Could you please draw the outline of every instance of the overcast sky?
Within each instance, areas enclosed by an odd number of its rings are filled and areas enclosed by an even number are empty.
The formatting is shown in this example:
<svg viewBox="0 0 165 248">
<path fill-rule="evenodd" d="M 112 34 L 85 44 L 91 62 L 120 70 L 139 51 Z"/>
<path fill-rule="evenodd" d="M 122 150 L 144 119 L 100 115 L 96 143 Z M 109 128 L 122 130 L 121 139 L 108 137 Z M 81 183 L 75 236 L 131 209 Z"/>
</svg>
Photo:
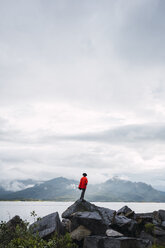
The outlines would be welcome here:
<svg viewBox="0 0 165 248">
<path fill-rule="evenodd" d="M 114 176 L 133 181 L 141 181 L 151 184 L 156 188 L 165 190 L 165 14 L 165 0 L 159 0 L 60 0 L 0 0 L 0 181 L 31 178 L 42 180 L 46 180 L 60 176 L 79 180 L 83 172 L 87 172 L 90 183 L 102 182 Z"/>
</svg>

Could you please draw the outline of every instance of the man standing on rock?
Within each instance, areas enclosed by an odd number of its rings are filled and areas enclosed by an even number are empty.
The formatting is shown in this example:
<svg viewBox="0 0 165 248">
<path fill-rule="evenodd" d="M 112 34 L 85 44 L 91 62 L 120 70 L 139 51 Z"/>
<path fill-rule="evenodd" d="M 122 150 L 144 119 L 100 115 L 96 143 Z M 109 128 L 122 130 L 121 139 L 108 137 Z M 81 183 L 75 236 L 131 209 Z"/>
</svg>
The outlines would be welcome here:
<svg viewBox="0 0 165 248">
<path fill-rule="evenodd" d="M 80 199 L 82 199 L 83 201 L 85 193 L 88 182 L 87 178 L 87 174 L 85 173 L 83 173 L 83 176 L 80 180 L 79 187 L 80 191 L 81 189 L 82 191 Z"/>
</svg>

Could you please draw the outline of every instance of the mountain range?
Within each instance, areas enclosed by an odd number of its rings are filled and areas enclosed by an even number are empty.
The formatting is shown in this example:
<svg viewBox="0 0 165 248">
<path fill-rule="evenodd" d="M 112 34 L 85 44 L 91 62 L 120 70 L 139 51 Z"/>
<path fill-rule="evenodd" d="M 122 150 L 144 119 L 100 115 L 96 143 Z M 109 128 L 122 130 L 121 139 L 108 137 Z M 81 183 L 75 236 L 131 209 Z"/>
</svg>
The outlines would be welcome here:
<svg viewBox="0 0 165 248">
<path fill-rule="evenodd" d="M 89 184 L 85 195 L 86 200 L 91 201 L 107 201 L 114 202 L 118 201 L 141 202 L 165 202 L 165 192 L 162 192 L 155 189 L 150 185 L 140 182 L 133 182 L 116 178 L 112 178 L 103 183 L 92 185 Z M 27 186 L 26 184 L 25 189 L 14 192 L 4 190 L 1 186 L 0 188 L 0 200 L 41 200 L 64 201 L 74 201 L 79 198 L 81 192 L 78 188 L 78 181 L 65 178 L 59 177 L 48 181 L 37 183 L 33 186 L 26 188 Z M 26 181 L 26 183 L 32 181 Z M 23 183 L 23 181 L 20 182 Z"/>
</svg>

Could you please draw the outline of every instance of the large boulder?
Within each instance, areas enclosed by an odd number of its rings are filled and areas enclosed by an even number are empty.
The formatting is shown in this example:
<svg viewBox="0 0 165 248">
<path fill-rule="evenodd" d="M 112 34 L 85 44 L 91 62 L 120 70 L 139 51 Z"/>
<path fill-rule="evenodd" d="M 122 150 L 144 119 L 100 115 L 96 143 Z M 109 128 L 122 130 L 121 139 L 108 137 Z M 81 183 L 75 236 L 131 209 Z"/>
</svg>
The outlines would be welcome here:
<svg viewBox="0 0 165 248">
<path fill-rule="evenodd" d="M 107 226 L 104 222 L 102 218 L 99 213 L 95 211 L 93 212 L 89 212 L 85 211 L 87 212 L 77 212 L 73 214 L 72 215 L 71 221 L 72 225 L 71 224 L 72 231 L 80 225 L 82 225 L 91 230 L 92 234 L 105 234 L 106 228 L 107 230 Z"/>
<path fill-rule="evenodd" d="M 165 235 L 162 229 L 161 229 L 157 227 L 155 227 L 153 231 L 151 232 L 153 233 L 149 233 L 145 231 L 143 231 L 141 232 L 140 237 L 142 239 L 149 240 L 153 243 L 152 244 L 160 245 L 162 248 L 162 246 L 165 247 Z"/>
<path fill-rule="evenodd" d="M 155 239 L 151 234 L 143 230 L 140 234 L 140 236 L 138 236 L 142 239 L 149 240 L 152 242 L 153 245 Z"/>
<path fill-rule="evenodd" d="M 105 224 L 105 225 L 109 226 L 113 224 L 114 220 L 115 220 L 116 212 L 117 211 L 106 208 L 101 207 L 97 207 L 97 210 L 95 211 L 98 211 L 103 220 L 103 221 Z"/>
<path fill-rule="evenodd" d="M 134 220 L 128 218 L 124 216 L 115 216 L 115 218 L 113 224 L 112 223 L 111 227 L 127 236 L 127 235 L 130 236 L 134 236 L 136 232 L 137 228 L 137 222 Z"/>
<path fill-rule="evenodd" d="M 149 224 L 150 222 L 151 225 L 155 223 L 156 226 L 158 223 L 155 219 L 154 221 L 154 217 L 153 213 L 138 213 L 140 214 L 135 214 L 135 219 L 138 225 L 137 226 L 137 232 L 138 236 L 143 230 L 146 230 L 146 224 Z"/>
<path fill-rule="evenodd" d="M 71 238 L 74 240 L 80 241 L 84 239 L 86 237 L 90 235 L 91 235 L 91 231 L 85 227 L 81 225 L 79 227 L 72 232 L 70 234 Z"/>
<path fill-rule="evenodd" d="M 145 240 L 133 238 L 127 237 L 113 238 L 102 236 L 88 236 L 90 237 L 86 237 L 84 241 L 84 244 L 83 248 L 151 248 L 152 246 L 151 242 L 149 240 Z"/>
<path fill-rule="evenodd" d="M 83 200 L 77 200 L 77 201 L 65 210 L 62 214 L 62 218 L 66 218 L 70 219 L 72 215 L 73 214 L 77 212 L 83 212 L 87 211 L 88 212 L 92 212 L 96 211 L 97 212 L 103 217 L 104 217 L 105 222 L 113 221 L 112 220 L 112 219 L 116 213 L 116 211 L 107 208 L 99 207 L 95 205 L 90 203 L 90 202 Z"/>
<path fill-rule="evenodd" d="M 66 209 L 62 214 L 62 218 L 70 219 L 72 215 L 73 214 L 77 212 L 82 212 L 87 211 L 91 212 L 95 211 L 96 207 L 95 205 L 88 202 L 84 200 L 85 201 L 81 200 L 77 200 L 77 201 Z"/>
<path fill-rule="evenodd" d="M 155 226 L 153 230 L 153 234 L 156 236 L 164 236 L 165 238 L 165 230 L 159 227 Z"/>
<path fill-rule="evenodd" d="M 82 225 L 86 227 L 91 230 L 93 234 L 105 234 L 106 229 L 108 229 L 113 223 L 115 218 L 116 212 L 116 211 L 106 208 L 96 206 L 84 200 L 78 200 L 73 204 L 64 212 L 63 211 L 62 217 L 70 219 L 72 224 L 71 226 L 72 231 L 78 227 L 80 225 Z"/>
<path fill-rule="evenodd" d="M 117 211 L 117 215 L 123 215 L 129 218 L 129 217 L 132 218 L 134 217 L 134 211 L 133 211 L 127 206 L 125 206 L 123 207 Z"/>
<path fill-rule="evenodd" d="M 165 221 L 165 210 L 159 210 L 158 213 L 158 215 L 161 221 Z"/>
<path fill-rule="evenodd" d="M 135 214 L 135 219 L 139 225 L 140 224 L 145 225 L 146 223 L 151 222 L 152 224 L 154 217 L 153 213 L 137 213 L 139 214 Z"/>
<path fill-rule="evenodd" d="M 161 224 L 162 220 L 160 214 L 159 216 L 159 211 L 155 211 L 153 213 L 152 212 L 153 220 L 157 222 L 159 226 Z"/>
<path fill-rule="evenodd" d="M 27 229 L 27 224 L 17 215 L 15 216 L 6 223 L 6 226 L 9 233 L 9 240 L 13 238 L 14 238 L 16 230 L 17 230 L 17 226 L 18 227 L 22 230 L 26 231 Z"/>
<path fill-rule="evenodd" d="M 11 229 L 12 230 L 13 228 L 13 230 L 17 227 L 15 226 L 25 227 L 25 224 L 21 218 L 17 215 L 15 216 L 7 222 L 7 227 Z"/>
<path fill-rule="evenodd" d="M 165 228 L 165 221 L 162 221 L 161 225 L 164 230 Z"/>
<path fill-rule="evenodd" d="M 123 214 L 124 215 L 128 213 L 128 212 L 132 212 L 132 210 L 127 206 L 123 206 L 122 208 L 117 211 L 117 215 Z"/>
<path fill-rule="evenodd" d="M 58 212 L 57 212 L 50 214 L 33 223 L 34 224 L 30 225 L 30 229 L 34 234 L 37 233 L 38 233 L 41 238 L 48 238 L 54 233 L 58 233 L 59 235 L 62 231 L 62 224 L 60 220 Z"/>
</svg>

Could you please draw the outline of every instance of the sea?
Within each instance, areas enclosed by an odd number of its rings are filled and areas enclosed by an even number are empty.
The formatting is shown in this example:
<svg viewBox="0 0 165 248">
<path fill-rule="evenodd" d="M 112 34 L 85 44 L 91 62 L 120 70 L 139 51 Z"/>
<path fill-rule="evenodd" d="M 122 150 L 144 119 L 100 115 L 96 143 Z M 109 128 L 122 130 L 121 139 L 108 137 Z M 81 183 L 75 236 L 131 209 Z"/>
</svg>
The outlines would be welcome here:
<svg viewBox="0 0 165 248">
<path fill-rule="evenodd" d="M 0 222 L 3 221 L 8 221 L 13 217 L 18 214 L 22 219 L 28 221 L 26 222 L 33 223 L 39 217 L 43 217 L 49 214 L 54 212 L 58 212 L 61 219 L 61 215 L 71 204 L 72 206 L 73 202 L 64 202 L 42 201 L 0 201 Z M 146 213 L 151 212 L 162 209 L 165 210 L 165 203 L 159 203 L 133 202 L 91 202 L 94 204 L 98 206 L 107 208 L 112 209 L 117 211 L 118 210 L 122 207 L 126 205 L 130 208 L 137 213 Z M 32 214 L 32 212 L 34 213 L 36 214 Z"/>
</svg>

